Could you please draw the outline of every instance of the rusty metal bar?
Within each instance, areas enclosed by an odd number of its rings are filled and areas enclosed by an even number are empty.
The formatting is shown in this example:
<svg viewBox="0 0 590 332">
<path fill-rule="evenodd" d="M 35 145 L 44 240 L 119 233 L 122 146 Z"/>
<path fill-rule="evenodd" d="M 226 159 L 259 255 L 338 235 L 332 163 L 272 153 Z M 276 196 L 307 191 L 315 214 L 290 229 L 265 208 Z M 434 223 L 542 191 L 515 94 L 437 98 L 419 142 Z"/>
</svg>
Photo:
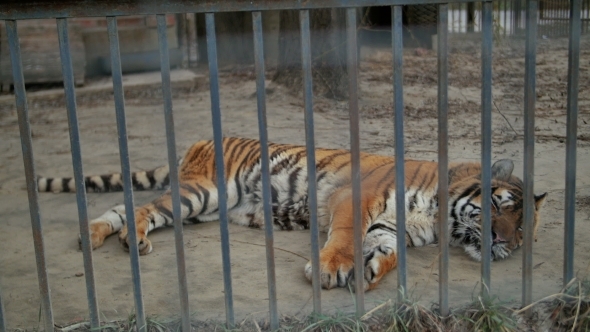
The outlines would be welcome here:
<svg viewBox="0 0 590 332">
<path fill-rule="evenodd" d="M 398 265 L 397 269 L 398 275 L 398 288 L 399 292 L 398 297 L 400 301 L 406 296 L 407 288 L 406 240 L 405 199 L 405 180 L 403 120 L 404 113 L 403 90 L 403 42 L 402 19 L 402 6 L 392 6 L 392 41 L 393 63 L 393 82 L 394 128 L 395 150 L 395 160 L 396 220 Z"/>
<path fill-rule="evenodd" d="M 17 29 L 17 22 L 13 20 L 6 20 L 6 30 L 10 52 L 10 57 L 12 66 L 14 92 L 19 126 L 28 197 L 31 220 L 39 286 L 41 301 L 41 310 L 43 314 L 45 331 L 53 331 L 54 323 L 47 269 L 38 196 L 38 192 L 33 155 L 32 140 L 29 117 L 20 47 Z"/>
<path fill-rule="evenodd" d="M 182 331 L 191 331 L 187 278 L 183 234 L 183 221 L 181 215 L 181 209 L 178 167 L 173 113 L 172 102 L 170 76 L 169 50 L 166 27 L 166 15 L 162 14 L 156 15 L 160 55 L 160 65 L 162 81 L 162 89 L 164 105 L 164 115 L 166 131 L 168 157 L 170 190 L 172 198 L 172 209 L 175 237 L 176 258 L 177 264 L 180 305 L 181 313 Z"/>
<path fill-rule="evenodd" d="M 321 313 L 321 289 L 320 278 L 319 255 L 319 227 L 317 219 L 317 185 L 314 130 L 313 115 L 313 91 L 311 51 L 310 23 L 308 10 L 301 10 L 299 18 L 300 22 L 301 46 L 303 77 L 304 86 L 305 124 L 306 145 L 307 157 L 308 191 L 308 195 L 310 222 L 311 251 L 313 302 L 314 311 L 317 315 Z"/>
<path fill-rule="evenodd" d="M 439 251 L 439 306 L 441 315 L 445 318 L 449 314 L 448 291 L 448 272 L 449 250 L 448 207 L 448 124 L 448 12 L 449 4 L 440 4 L 438 8 L 437 55 L 438 57 L 438 195 L 438 219 L 439 229 L 438 233 Z"/>
<path fill-rule="evenodd" d="M 526 306 L 532 302 L 532 289 L 533 277 L 532 272 L 533 268 L 532 253 L 534 234 L 534 193 L 533 189 L 534 173 L 534 140 L 535 116 L 534 118 L 536 94 L 535 92 L 536 84 L 536 50 L 537 28 L 537 6 L 538 4 L 536 0 L 527 0 L 526 17 L 525 72 L 524 105 L 524 168 L 523 172 L 524 192 L 523 202 L 524 206 L 523 219 L 524 228 L 522 290 L 522 305 Z"/>
<path fill-rule="evenodd" d="M 138 331 L 147 331 L 141 285 L 141 278 L 139 256 L 136 229 L 134 210 L 134 203 L 128 144 L 124 99 L 118 33 L 116 17 L 107 17 L 107 28 L 110 47 L 110 52 L 114 95 L 121 166 L 121 173 L 123 178 L 124 188 L 124 197 L 129 243 L 129 251 L 133 285 L 136 316 L 136 326 Z"/>
<path fill-rule="evenodd" d="M 269 299 L 270 327 L 273 331 L 279 328 L 276 287 L 276 277 L 274 255 L 274 241 L 272 213 L 272 205 L 270 175 L 270 160 L 268 148 L 268 139 L 266 109 L 265 74 L 265 70 L 263 40 L 262 13 L 258 11 L 252 13 L 254 36 L 255 65 L 257 76 L 256 83 L 257 89 L 258 122 L 259 128 L 261 159 L 261 172 L 263 203 L 266 246 L 267 276 Z"/>
<path fill-rule="evenodd" d="M 153 15 L 167 13 L 205 13 L 266 10 L 296 10 L 326 8 L 336 8 L 381 6 L 415 4 L 437 4 L 440 0 L 367 0 L 363 1 L 353 0 L 316 0 L 312 1 L 290 0 L 273 1 L 257 0 L 246 1 L 240 0 L 203 0 L 199 1 L 189 0 L 170 0 L 166 1 L 154 0 L 61 0 L 57 4 L 53 1 L 29 0 L 15 0 L 8 3 L 4 2 L 0 8 L 0 20 L 13 19 L 67 18 L 85 16 L 96 17 L 138 15 Z M 456 0 L 453 2 L 469 2 L 474 0 Z"/>
<path fill-rule="evenodd" d="M 569 41 L 568 66 L 568 79 L 567 114 L 566 161 L 566 177 L 565 200 L 564 259 L 564 263 L 563 286 L 567 285 L 574 276 L 574 244 L 575 222 L 575 204 L 576 200 L 575 196 L 576 182 L 576 154 L 578 106 L 579 74 L 580 43 L 581 25 L 581 0 L 571 0 L 570 4 Z"/>
<path fill-rule="evenodd" d="M 364 278 L 363 243 L 363 223 L 361 211 L 361 183 L 360 160 L 360 146 L 358 96 L 358 59 L 356 17 L 356 8 L 347 8 L 346 13 L 347 51 L 347 62 L 349 81 L 349 114 L 350 130 L 351 164 L 352 203 L 354 238 L 354 267 L 355 289 L 355 299 L 356 313 L 358 317 L 362 316 L 365 312 L 364 304 Z"/>
<path fill-rule="evenodd" d="M 225 172 L 223 152 L 223 137 L 221 117 L 218 74 L 217 51 L 215 25 L 215 18 L 213 13 L 206 13 L 206 31 L 210 81 L 210 92 L 212 116 L 212 122 L 214 134 L 216 174 L 217 178 L 218 202 L 222 253 L 223 267 L 223 274 L 225 295 L 226 323 L 230 329 L 234 326 L 233 292 L 232 288 L 231 269 L 227 207 L 227 188 L 225 180 Z"/>
<path fill-rule="evenodd" d="M 491 240 L 492 234 L 491 209 L 491 194 L 491 166 L 492 162 L 491 158 L 492 146 L 492 118 L 491 114 L 492 108 L 492 44 L 493 40 L 492 33 L 492 1 L 482 3 L 482 78 L 481 101 L 482 105 L 481 126 L 481 134 L 482 138 L 481 149 L 481 168 L 482 172 L 481 179 L 481 203 L 482 229 L 481 258 L 481 271 L 482 287 L 481 291 L 484 296 L 489 295 L 491 268 L 491 250 L 492 244 Z"/>
<path fill-rule="evenodd" d="M 100 324 L 93 266 L 92 253 L 92 247 L 90 238 L 89 223 L 87 209 L 87 203 L 86 188 L 84 179 L 80 140 L 80 133 L 78 123 L 74 78 L 68 32 L 68 24 L 67 19 L 61 18 L 57 20 L 57 25 L 62 71 L 64 79 L 64 87 L 69 126 L 71 150 L 77 201 L 81 243 L 84 265 L 85 277 L 90 320 L 91 328 L 98 328 Z"/>
</svg>

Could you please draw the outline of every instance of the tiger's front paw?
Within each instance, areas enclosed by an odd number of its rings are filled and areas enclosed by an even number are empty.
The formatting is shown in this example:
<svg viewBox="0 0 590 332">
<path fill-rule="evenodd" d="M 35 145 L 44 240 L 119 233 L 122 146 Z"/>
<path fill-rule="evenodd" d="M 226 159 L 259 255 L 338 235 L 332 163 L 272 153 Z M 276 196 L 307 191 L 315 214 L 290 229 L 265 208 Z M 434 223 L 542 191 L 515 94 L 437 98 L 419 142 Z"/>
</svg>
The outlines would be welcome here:
<svg viewBox="0 0 590 332">
<path fill-rule="evenodd" d="M 151 242 L 147 238 L 146 234 L 137 234 L 138 251 L 140 255 L 146 255 L 152 252 L 153 248 Z M 119 241 L 125 250 L 129 252 L 130 245 L 127 226 L 125 227 L 119 232 Z"/>
<path fill-rule="evenodd" d="M 385 274 L 397 266 L 397 257 L 393 249 L 374 248 L 364 254 L 364 258 L 365 264 L 363 276 L 363 287 L 365 291 L 371 290 L 377 287 L 379 282 Z M 349 285 L 354 292 L 355 289 L 355 282 L 354 269 L 348 281 Z"/>
<path fill-rule="evenodd" d="M 320 252 L 320 281 L 322 288 L 329 289 L 336 287 L 346 287 L 349 274 L 353 267 L 354 263 L 352 257 L 344 256 L 336 250 L 325 249 Z M 310 260 L 305 267 L 305 274 L 307 279 L 311 281 L 312 279 L 312 265 Z"/>
</svg>

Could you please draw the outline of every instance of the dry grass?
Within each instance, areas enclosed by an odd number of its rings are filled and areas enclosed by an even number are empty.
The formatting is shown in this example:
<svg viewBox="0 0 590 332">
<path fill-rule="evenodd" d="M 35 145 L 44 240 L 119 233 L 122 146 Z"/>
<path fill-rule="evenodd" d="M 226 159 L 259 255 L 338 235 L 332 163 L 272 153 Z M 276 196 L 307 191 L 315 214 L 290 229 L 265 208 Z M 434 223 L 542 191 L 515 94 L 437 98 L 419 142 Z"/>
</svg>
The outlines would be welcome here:
<svg viewBox="0 0 590 332">
<path fill-rule="evenodd" d="M 517 310 L 504 304 L 496 298 L 478 296 L 470 303 L 453 311 L 449 317 L 441 317 L 436 308 L 430 309 L 409 298 L 405 298 L 398 302 L 388 301 L 374 308 L 361 317 L 357 317 L 353 314 L 340 312 L 333 314 L 314 314 L 304 317 L 285 316 L 281 319 L 279 332 L 359 332 L 382 331 L 392 332 L 425 331 L 441 332 L 446 331 L 535 331 L 540 330 L 563 331 L 590 331 L 590 279 L 574 279 L 558 293 L 546 297 L 526 307 Z M 251 316 L 230 329 L 220 322 L 206 321 L 193 322 L 194 331 L 216 332 L 229 331 L 245 331 L 260 332 L 271 331 L 268 320 L 257 320 Z M 150 316 L 147 320 L 147 330 L 157 332 L 180 331 L 180 319 L 163 319 Z M 135 330 L 136 325 L 134 315 L 129 315 L 128 319 L 123 321 L 104 322 L 100 330 L 121 332 Z M 89 324 L 85 322 L 55 329 L 60 332 L 91 331 Z M 533 316 L 525 315 L 528 311 L 535 312 Z"/>
</svg>

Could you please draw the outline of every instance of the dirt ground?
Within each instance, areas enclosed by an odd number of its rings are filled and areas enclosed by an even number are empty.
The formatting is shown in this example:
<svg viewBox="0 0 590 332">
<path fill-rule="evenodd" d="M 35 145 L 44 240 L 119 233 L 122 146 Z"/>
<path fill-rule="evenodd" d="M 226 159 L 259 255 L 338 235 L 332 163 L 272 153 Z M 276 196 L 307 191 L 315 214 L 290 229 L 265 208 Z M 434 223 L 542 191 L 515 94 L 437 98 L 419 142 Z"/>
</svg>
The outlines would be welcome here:
<svg viewBox="0 0 590 332">
<path fill-rule="evenodd" d="M 534 298 L 538 299 L 558 291 L 562 285 L 563 253 L 567 63 L 567 39 L 539 40 L 537 60 L 537 107 L 535 128 L 535 192 L 549 192 L 534 250 Z M 0 237 L 0 285 L 8 328 L 32 329 L 39 326 L 40 303 L 22 157 L 13 96 L 0 95 L 0 213 L 2 217 Z M 40 202 L 49 278 L 55 322 L 60 325 L 87 320 L 88 314 L 82 256 L 77 244 L 78 222 L 75 194 L 40 194 Z M 516 163 L 515 173 L 522 175 L 523 126 L 524 40 L 502 41 L 494 47 L 493 71 L 493 159 L 512 158 Z M 449 64 L 449 141 L 450 160 L 480 160 L 480 45 L 457 40 L 451 44 Z M 406 157 L 430 160 L 437 159 L 436 76 L 436 52 L 407 49 L 404 56 L 405 138 Z M 184 230 L 190 305 L 194 320 L 225 319 L 219 233 L 218 222 L 187 226 Z M 389 49 L 363 48 L 360 70 L 361 146 L 365 152 L 393 154 L 391 55 Z M 148 169 L 167 163 L 162 106 L 157 78 L 151 86 L 142 77 L 130 77 L 124 81 L 127 91 L 135 91 L 126 98 L 130 156 L 133 169 Z M 230 225 L 232 276 L 236 320 L 268 316 L 266 264 L 263 231 Z M 64 104 L 51 92 L 41 91 L 28 94 L 37 174 L 48 176 L 69 176 L 72 172 L 67 120 Z M 583 37 L 581 57 L 578 130 L 575 272 L 584 277 L 590 274 L 590 242 L 583 236 L 590 233 L 590 123 L 590 38 Z M 86 175 L 119 170 L 118 148 L 113 99 L 108 90 L 97 89 L 78 97 L 84 171 Z M 310 253 L 309 231 L 296 232 L 275 232 L 275 261 L 279 312 L 283 315 L 305 314 L 312 310 L 312 290 L 302 271 Z M 151 233 L 154 252 L 141 258 L 142 282 L 146 315 L 167 317 L 179 314 L 178 290 L 173 231 L 168 229 Z M 127 318 L 134 309 L 129 259 L 114 237 L 93 254 L 99 307 L 103 321 Z M 222 71 L 220 93 L 224 136 L 258 137 L 254 74 L 252 67 Z M 212 138 L 209 91 L 205 79 L 175 90 L 174 103 L 177 144 L 180 153 L 197 140 Z M 304 143 L 303 100 L 268 82 L 267 108 L 270 140 L 281 143 Z M 438 300 L 437 246 L 408 249 L 408 284 L 412 297 L 428 305 Z M 317 146 L 347 148 L 349 143 L 347 102 L 335 102 L 317 95 L 314 101 Z M 449 292 L 451 306 L 456 307 L 469 301 L 479 288 L 480 264 L 470 259 L 461 249 L 451 248 Z M 521 298 L 522 250 L 517 250 L 510 259 L 493 263 L 491 291 L 504 301 L 517 304 Z M 354 299 L 347 289 L 322 291 L 322 308 L 329 312 L 354 310 Z M 377 289 L 366 294 L 366 307 L 371 308 L 396 295 L 397 276 L 394 271 L 385 278 Z M 88 194 L 90 218 L 96 217 L 111 206 L 123 202 L 122 194 Z M 149 201 L 160 193 L 135 193 L 136 205 Z M 206 68 L 196 68 L 196 72 L 207 77 Z M 92 82 L 90 88 L 105 82 Z"/>
</svg>

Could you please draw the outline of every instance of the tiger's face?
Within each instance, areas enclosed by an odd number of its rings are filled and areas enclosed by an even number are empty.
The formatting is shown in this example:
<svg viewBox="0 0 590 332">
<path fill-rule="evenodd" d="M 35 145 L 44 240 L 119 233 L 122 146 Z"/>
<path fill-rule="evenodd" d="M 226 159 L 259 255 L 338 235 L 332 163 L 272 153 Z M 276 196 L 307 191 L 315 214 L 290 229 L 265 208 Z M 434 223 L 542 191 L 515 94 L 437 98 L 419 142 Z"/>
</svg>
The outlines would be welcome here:
<svg viewBox="0 0 590 332">
<path fill-rule="evenodd" d="M 513 163 L 509 160 L 502 160 L 495 163 L 492 167 L 492 175 L 491 212 L 492 225 L 491 238 L 491 256 L 493 261 L 509 257 L 512 251 L 520 247 L 523 243 L 524 236 L 523 231 L 524 226 L 523 221 L 523 182 L 517 177 L 512 175 Z M 481 183 L 479 173 L 458 184 L 464 188 L 451 188 L 451 192 L 455 194 L 450 201 L 451 225 L 451 244 L 463 246 L 466 252 L 476 260 L 481 260 L 482 245 L 483 241 L 482 218 Z M 534 236 L 536 241 L 536 233 L 539 222 L 539 210 L 543 204 L 547 194 L 535 195 L 534 230 Z"/>
</svg>

